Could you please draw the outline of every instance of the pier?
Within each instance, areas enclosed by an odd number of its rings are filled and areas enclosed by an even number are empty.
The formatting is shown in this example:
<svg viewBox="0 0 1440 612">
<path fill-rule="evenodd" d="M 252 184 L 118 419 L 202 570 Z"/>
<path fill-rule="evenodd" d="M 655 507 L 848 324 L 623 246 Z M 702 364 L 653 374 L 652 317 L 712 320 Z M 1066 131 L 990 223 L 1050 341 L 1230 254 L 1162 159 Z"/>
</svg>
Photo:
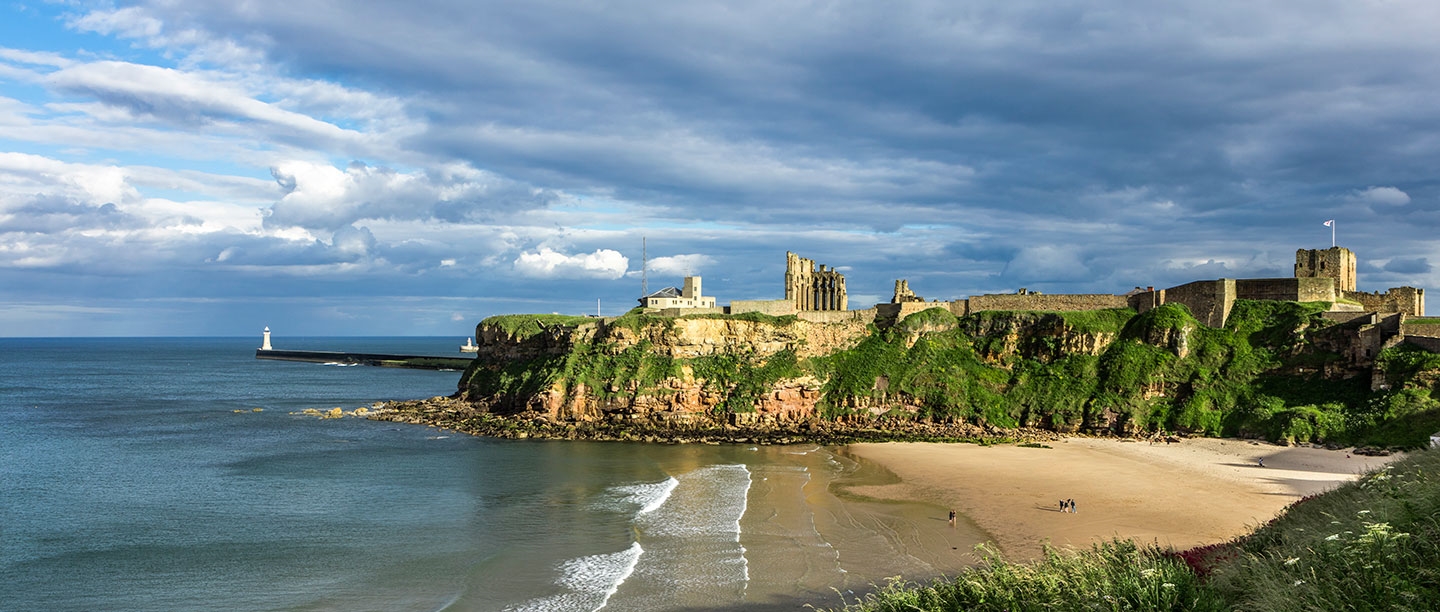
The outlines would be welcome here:
<svg viewBox="0 0 1440 612">
<path fill-rule="evenodd" d="M 433 370 L 450 370 L 463 371 L 473 362 L 473 357 L 449 357 L 339 352 L 334 351 L 278 350 L 258 348 L 255 355 L 257 359 L 318 363 L 334 363 L 338 364 Z"/>
</svg>

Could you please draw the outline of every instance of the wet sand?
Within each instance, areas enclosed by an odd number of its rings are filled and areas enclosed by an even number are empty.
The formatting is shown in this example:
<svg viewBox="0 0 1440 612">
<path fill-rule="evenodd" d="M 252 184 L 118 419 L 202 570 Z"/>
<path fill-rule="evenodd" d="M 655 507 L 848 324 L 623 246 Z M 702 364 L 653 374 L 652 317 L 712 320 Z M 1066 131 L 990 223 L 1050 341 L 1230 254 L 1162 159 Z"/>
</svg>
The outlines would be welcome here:
<svg viewBox="0 0 1440 612">
<path fill-rule="evenodd" d="M 849 445 L 839 453 L 872 462 L 897 476 L 898 481 L 843 487 L 850 494 L 882 500 L 921 501 L 936 505 L 938 518 L 944 522 L 945 508 L 954 508 L 980 528 L 1012 560 L 1032 559 L 1041 555 L 1046 542 L 1059 547 L 1087 547 L 1093 543 L 1118 537 L 1180 549 L 1232 539 L 1273 518 L 1287 505 L 1304 496 L 1325 491 L 1400 457 L 1365 457 L 1339 450 L 1278 446 L 1241 440 L 1189 439 L 1170 445 L 1114 439 L 1073 438 L 1047 444 L 1052 448 L 922 443 L 870 443 Z M 1060 513 L 1059 500 L 1074 499 L 1077 513 Z"/>
</svg>

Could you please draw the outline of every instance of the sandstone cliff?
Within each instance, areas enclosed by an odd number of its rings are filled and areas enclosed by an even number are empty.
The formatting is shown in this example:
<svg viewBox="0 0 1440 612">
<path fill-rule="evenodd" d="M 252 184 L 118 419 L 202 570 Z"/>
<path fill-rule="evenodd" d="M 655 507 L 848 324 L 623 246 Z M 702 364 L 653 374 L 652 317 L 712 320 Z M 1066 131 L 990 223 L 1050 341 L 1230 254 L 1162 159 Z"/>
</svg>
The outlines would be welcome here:
<svg viewBox="0 0 1440 612">
<path fill-rule="evenodd" d="M 1138 315 L 1127 309 L 1062 313 L 986 312 L 959 318 L 942 309 L 927 310 L 882 328 L 860 321 L 813 323 L 791 317 L 705 315 L 670 318 L 633 314 L 613 319 L 520 315 L 489 318 L 476 328 L 482 349 L 462 379 L 459 397 L 482 412 L 544 421 L 676 426 L 774 426 L 819 420 L 854 419 L 969 423 L 981 427 L 1029 427 L 1136 435 L 1164 431 L 1254 436 L 1296 441 L 1359 440 L 1388 419 L 1357 417 L 1400 391 L 1370 391 L 1371 362 L 1357 362 L 1346 338 L 1356 337 L 1323 319 L 1324 305 L 1239 301 L 1225 329 L 1206 328 L 1179 305 L 1169 305 Z M 1401 383 L 1396 389 L 1410 389 L 1397 410 L 1430 415 L 1435 400 Z"/>
</svg>

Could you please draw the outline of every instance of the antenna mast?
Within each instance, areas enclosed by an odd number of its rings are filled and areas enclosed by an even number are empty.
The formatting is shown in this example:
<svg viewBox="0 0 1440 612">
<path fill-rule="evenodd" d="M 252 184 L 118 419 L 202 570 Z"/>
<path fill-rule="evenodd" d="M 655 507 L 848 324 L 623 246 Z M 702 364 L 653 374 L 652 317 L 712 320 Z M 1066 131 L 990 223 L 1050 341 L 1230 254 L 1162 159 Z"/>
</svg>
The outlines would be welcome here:
<svg viewBox="0 0 1440 612">
<path fill-rule="evenodd" d="M 642 298 L 648 296 L 648 256 L 646 242 L 646 238 L 642 235 Z"/>
</svg>

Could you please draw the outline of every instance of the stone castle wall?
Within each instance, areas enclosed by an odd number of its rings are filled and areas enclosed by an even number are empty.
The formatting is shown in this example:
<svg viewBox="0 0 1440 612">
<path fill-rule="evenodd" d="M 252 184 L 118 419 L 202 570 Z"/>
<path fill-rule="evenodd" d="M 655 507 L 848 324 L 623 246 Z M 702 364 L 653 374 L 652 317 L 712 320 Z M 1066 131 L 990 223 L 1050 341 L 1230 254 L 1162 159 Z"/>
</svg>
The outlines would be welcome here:
<svg viewBox="0 0 1440 612">
<path fill-rule="evenodd" d="M 912 302 L 881 304 L 876 306 L 877 317 L 891 321 L 900 321 L 911 315 L 933 308 L 945 308 L 960 317 L 965 316 L 964 309 L 964 299 L 950 302 Z M 959 302 L 962 312 L 957 313 L 955 306 Z"/>
<path fill-rule="evenodd" d="M 1378 317 L 1375 312 L 1359 311 L 1331 311 L 1320 314 L 1322 317 L 1338 324 L 1343 324 L 1362 319 L 1367 319 L 1366 324 L 1372 325 L 1378 323 Z"/>
<path fill-rule="evenodd" d="M 739 314 L 753 312 L 775 316 L 782 316 L 798 314 L 794 302 L 790 300 L 732 300 L 725 310 L 726 314 Z"/>
<path fill-rule="evenodd" d="M 1129 307 L 1126 296 L 1106 294 L 1044 294 L 1026 293 L 1024 294 L 998 294 L 971 296 L 968 300 L 966 314 L 988 311 L 1043 311 L 1058 312 L 1094 310 Z"/>
<path fill-rule="evenodd" d="M 1417 336 L 1407 336 L 1403 337 L 1405 342 L 1419 347 L 1431 352 L 1440 353 L 1440 338 Z"/>
<path fill-rule="evenodd" d="M 1254 279 L 1235 279 L 1236 299 L 1309 302 L 1314 301 L 1335 302 L 1338 297 L 1335 290 L 1335 280 L 1331 278 L 1315 277 L 1302 277 L 1298 278 Z"/>
<path fill-rule="evenodd" d="M 1406 286 L 1402 287 L 1392 288 L 1384 292 L 1370 292 L 1348 291 L 1343 292 L 1344 299 L 1360 303 L 1365 310 L 1380 312 L 1396 312 L 1403 313 L 1409 316 L 1424 316 L 1424 290 Z"/>
<path fill-rule="evenodd" d="M 1206 281 L 1197 281 L 1163 290 L 1143 292 L 1130 297 L 1128 303 L 1140 313 L 1167 303 L 1177 303 L 1185 305 L 1196 319 L 1210 327 L 1223 327 L 1233 306 L 1236 294 L 1236 281 L 1232 278 Z"/>
<path fill-rule="evenodd" d="M 1426 319 L 1419 322 L 1411 319 L 1402 319 L 1400 326 L 1400 333 L 1408 337 L 1416 336 L 1423 337 L 1440 339 L 1440 320 L 1433 322 L 1429 322 L 1433 320 Z"/>
<path fill-rule="evenodd" d="M 878 314 L 877 306 L 868 309 L 860 310 L 832 311 L 801 311 L 794 314 L 801 320 L 813 323 L 841 323 L 855 321 L 873 322 Z"/>
</svg>

